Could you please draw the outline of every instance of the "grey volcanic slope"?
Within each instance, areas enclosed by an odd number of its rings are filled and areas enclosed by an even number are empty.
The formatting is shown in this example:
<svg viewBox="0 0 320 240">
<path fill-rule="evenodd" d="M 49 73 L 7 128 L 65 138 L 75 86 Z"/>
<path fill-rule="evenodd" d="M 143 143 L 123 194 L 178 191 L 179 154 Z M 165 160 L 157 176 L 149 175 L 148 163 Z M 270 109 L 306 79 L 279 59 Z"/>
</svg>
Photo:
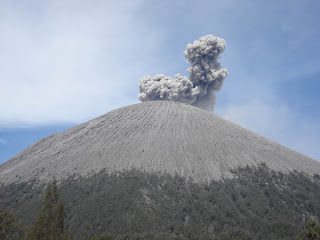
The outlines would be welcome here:
<svg viewBox="0 0 320 240">
<path fill-rule="evenodd" d="M 216 180 L 233 176 L 231 170 L 244 165 L 254 166 L 264 162 L 273 170 L 285 172 L 296 170 L 312 174 L 320 174 L 320 163 L 296 152 L 282 146 L 213 114 L 192 106 L 183 103 L 163 101 L 156 101 L 142 103 L 121 108 L 70 129 L 59 134 L 53 134 L 32 145 L 4 163 L 0 165 L 0 183 L 8 184 L 14 182 L 20 182 L 38 178 L 40 182 L 49 182 L 54 177 L 59 180 L 73 174 L 88 176 L 105 168 L 109 172 L 128 170 L 133 168 L 151 172 L 178 174 L 182 176 L 191 177 L 197 181 Z"/>
</svg>

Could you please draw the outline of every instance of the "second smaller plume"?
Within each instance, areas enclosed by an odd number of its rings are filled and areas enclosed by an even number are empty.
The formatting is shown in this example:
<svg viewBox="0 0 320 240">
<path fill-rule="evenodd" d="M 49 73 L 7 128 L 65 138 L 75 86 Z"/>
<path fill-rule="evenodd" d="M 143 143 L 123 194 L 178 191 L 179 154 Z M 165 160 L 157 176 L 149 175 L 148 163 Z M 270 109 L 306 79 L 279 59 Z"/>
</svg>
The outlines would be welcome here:
<svg viewBox="0 0 320 240">
<path fill-rule="evenodd" d="M 159 74 L 153 77 L 149 76 L 144 76 L 139 82 L 139 87 L 140 93 L 138 97 L 140 101 L 152 101 L 159 100 L 176 101 L 190 104 L 213 113 L 216 100 L 215 92 L 221 90 L 224 80 L 228 74 L 227 68 L 221 68 L 221 64 L 217 61 L 220 54 L 224 51 L 226 44 L 225 40 L 211 35 L 207 35 L 197 40 L 192 44 L 188 44 L 184 54 L 190 64 L 188 71 L 191 75 L 189 77 L 176 74 L 174 79 L 163 74 Z"/>
</svg>

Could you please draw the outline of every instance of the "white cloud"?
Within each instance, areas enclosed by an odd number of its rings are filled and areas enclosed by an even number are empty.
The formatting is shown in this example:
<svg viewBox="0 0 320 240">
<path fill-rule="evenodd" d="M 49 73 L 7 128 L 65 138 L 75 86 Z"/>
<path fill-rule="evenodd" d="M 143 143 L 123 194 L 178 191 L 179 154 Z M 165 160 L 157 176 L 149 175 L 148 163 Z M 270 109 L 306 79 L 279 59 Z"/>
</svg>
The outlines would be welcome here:
<svg viewBox="0 0 320 240">
<path fill-rule="evenodd" d="M 320 155 L 316 145 L 320 142 L 320 136 L 317 134 L 320 130 L 318 124 L 313 122 L 312 119 L 297 117 L 295 112 L 290 109 L 289 106 L 280 102 L 267 103 L 262 101 L 262 99 L 256 99 L 250 102 L 235 104 L 230 104 L 225 106 L 219 111 L 219 115 L 226 119 L 238 124 L 246 128 L 263 136 L 287 147 L 317 160 L 320 160 Z"/>
<path fill-rule="evenodd" d="M 80 123 L 119 107 L 138 102 L 138 81 L 143 75 L 172 74 L 179 72 L 186 74 L 187 64 L 183 55 L 185 45 L 206 34 L 214 34 L 227 40 L 227 48 L 221 59 L 222 66 L 227 68 L 230 74 L 226 80 L 222 91 L 218 94 L 217 113 L 231 120 L 278 142 L 320 160 L 319 150 L 315 145 L 319 140 L 319 121 L 308 118 L 295 110 L 285 99 L 286 92 L 274 93 L 278 86 L 298 78 L 304 86 L 309 84 L 305 76 L 319 72 L 319 24 L 314 20 L 317 15 L 310 13 L 311 5 L 300 1 L 285 1 L 278 4 L 260 3 L 250 1 L 240 2 L 232 0 L 219 3 L 208 1 L 200 1 L 197 5 L 191 2 L 165 1 L 152 2 L 143 0 L 105 1 L 90 2 L 86 1 L 44 1 L 33 2 L 0 1 L 0 128 L 33 126 L 66 122 Z"/>
<path fill-rule="evenodd" d="M 153 62 L 144 60 L 155 53 L 157 43 L 161 38 L 158 33 L 149 28 L 148 23 L 143 22 L 136 12 L 141 6 L 141 1 L 130 1 L 117 2 L 111 1 L 101 2 L 99 6 L 87 2 L 69 1 L 65 2 L 45 1 L 28 5 L 1 2 L 0 10 L 0 30 L 2 36 L 0 40 L 0 127 L 13 127 L 29 125 L 49 124 L 60 122 L 81 122 L 115 108 L 131 103 L 137 102 L 136 97 L 138 90 L 137 80 L 143 75 L 142 71 Z M 129 97 L 126 91 L 133 91 L 134 100 Z"/>
<path fill-rule="evenodd" d="M 272 138 L 278 135 L 282 128 L 283 129 L 290 119 L 290 112 L 287 106 L 283 104 L 279 105 L 271 105 L 264 103 L 257 99 L 250 102 L 245 103 L 241 104 L 231 104 L 226 107 L 227 108 L 222 110 L 222 116 L 228 120 L 230 120 L 240 125 L 248 128 L 255 132 L 259 133 L 267 137 Z"/>
<path fill-rule="evenodd" d="M 0 138 L 0 144 L 6 144 L 8 142 L 5 140 Z"/>
</svg>

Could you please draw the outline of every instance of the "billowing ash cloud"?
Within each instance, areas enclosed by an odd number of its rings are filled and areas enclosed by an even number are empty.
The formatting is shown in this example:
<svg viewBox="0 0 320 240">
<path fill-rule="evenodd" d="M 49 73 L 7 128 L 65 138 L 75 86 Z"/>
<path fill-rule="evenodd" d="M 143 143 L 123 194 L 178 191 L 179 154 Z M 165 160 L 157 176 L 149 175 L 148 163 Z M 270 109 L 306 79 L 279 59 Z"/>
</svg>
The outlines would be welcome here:
<svg viewBox="0 0 320 240">
<path fill-rule="evenodd" d="M 191 104 L 200 108 L 213 112 L 216 101 L 215 92 L 220 90 L 228 73 L 227 69 L 221 67 L 220 63 L 217 61 L 220 53 L 224 51 L 226 43 L 224 39 L 211 35 L 207 35 L 197 40 L 192 44 L 188 44 L 184 54 L 190 64 L 188 71 L 191 75 L 189 77 L 176 74 L 174 79 L 163 74 L 159 74 L 153 77 L 149 76 L 144 76 L 139 82 L 139 87 L 140 93 L 138 97 L 140 101 L 146 101 L 163 100 L 176 101 Z"/>
</svg>

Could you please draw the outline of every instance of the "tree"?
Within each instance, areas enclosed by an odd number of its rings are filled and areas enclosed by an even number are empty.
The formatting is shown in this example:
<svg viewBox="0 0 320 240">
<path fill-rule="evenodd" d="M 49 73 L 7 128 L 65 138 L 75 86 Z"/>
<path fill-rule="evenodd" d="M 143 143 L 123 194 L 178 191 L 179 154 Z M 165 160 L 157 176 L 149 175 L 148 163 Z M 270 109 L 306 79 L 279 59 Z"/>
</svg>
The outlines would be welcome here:
<svg viewBox="0 0 320 240">
<path fill-rule="evenodd" d="M 25 240 L 66 240 L 71 239 L 69 233 L 66 229 L 64 222 L 64 207 L 62 202 L 59 196 L 58 191 L 57 182 L 53 180 L 53 183 L 49 185 L 46 192 L 44 204 L 37 219 L 34 224 L 29 230 L 26 235 Z"/>
<path fill-rule="evenodd" d="M 90 238 L 90 240 L 113 240 L 114 238 L 112 236 L 104 234 Z"/>
<path fill-rule="evenodd" d="M 308 221 L 306 224 L 306 229 L 301 232 L 295 240 L 320 240 L 320 225 L 314 221 Z"/>
<path fill-rule="evenodd" d="M 5 210 L 4 211 L 0 209 L 0 239 L 3 240 L 14 240 L 21 239 L 21 238 L 23 235 L 23 230 L 21 225 L 17 222 L 15 218 L 9 211 Z"/>
</svg>

